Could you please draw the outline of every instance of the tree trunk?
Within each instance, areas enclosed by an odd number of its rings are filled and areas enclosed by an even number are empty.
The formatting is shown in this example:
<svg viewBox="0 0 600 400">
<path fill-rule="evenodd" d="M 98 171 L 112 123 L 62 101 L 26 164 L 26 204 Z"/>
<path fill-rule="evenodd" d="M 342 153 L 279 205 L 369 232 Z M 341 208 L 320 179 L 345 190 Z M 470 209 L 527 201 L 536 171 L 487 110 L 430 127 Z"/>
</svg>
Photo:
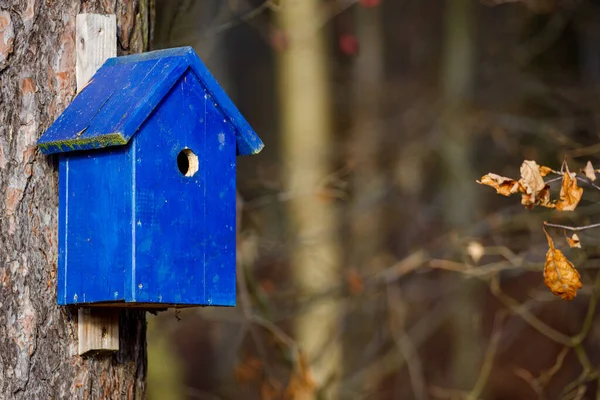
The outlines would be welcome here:
<svg viewBox="0 0 600 400">
<path fill-rule="evenodd" d="M 339 378 L 341 348 L 338 333 L 340 308 L 333 292 L 339 285 L 339 255 L 336 238 L 336 215 L 332 201 L 323 190 L 321 186 L 330 173 L 331 127 L 326 51 L 324 46 L 320 21 L 322 1 L 318 0 L 284 1 L 276 14 L 281 31 L 283 49 L 278 55 L 278 76 L 281 111 L 282 159 L 284 163 L 282 178 L 291 200 L 287 203 L 290 227 L 294 237 L 294 245 L 290 253 L 290 263 L 294 282 L 304 309 L 294 318 L 294 334 L 301 347 L 306 354 L 318 388 L 323 391 L 324 398 L 336 398 L 336 389 L 330 384 Z M 310 396 L 296 398 L 315 398 Z"/>
<path fill-rule="evenodd" d="M 443 140 L 440 151 L 444 171 L 446 172 L 444 197 L 446 206 L 444 216 L 446 227 L 450 230 L 461 231 L 474 223 L 477 200 L 476 188 L 471 183 L 472 179 L 470 159 L 473 151 L 464 115 L 474 78 L 475 22 L 476 3 L 472 0 L 447 0 L 445 13 L 444 50 L 442 66 L 442 97 L 445 108 L 442 115 Z M 461 276 L 451 278 L 460 280 L 463 286 L 454 300 L 453 337 L 453 360 L 449 375 L 452 384 L 461 389 L 467 390 L 474 386 L 481 367 L 481 356 L 483 349 L 480 330 L 481 316 L 478 291 L 480 283 L 475 280 L 469 280 Z"/>
<path fill-rule="evenodd" d="M 380 272 L 382 265 L 377 260 L 383 253 L 385 245 L 385 231 L 383 209 L 384 192 L 386 187 L 385 174 L 380 165 L 382 130 L 381 112 L 384 75 L 384 57 L 382 21 L 382 6 L 369 8 L 363 7 L 355 7 L 357 37 L 360 44 L 360 51 L 354 63 L 353 74 L 353 101 L 351 147 L 350 151 L 354 166 L 352 177 L 352 189 L 353 195 L 349 211 L 349 235 L 347 257 L 351 268 L 355 269 L 362 276 Z M 345 337 L 344 368 L 350 374 L 362 368 L 373 356 L 374 343 L 380 344 L 383 338 L 382 326 L 379 322 L 385 320 L 385 310 L 379 298 L 378 301 L 366 301 L 356 305 L 348 314 L 345 322 L 347 329 Z M 358 393 L 363 388 L 357 387 L 351 390 Z M 357 343 L 364 344 L 358 349 Z"/>
<path fill-rule="evenodd" d="M 46 1 L 8 0 L 0 8 L 0 139 L 0 314 L 0 393 L 10 399 L 63 399 L 119 398 L 136 399 L 144 397 L 146 368 L 145 312 L 132 310 L 122 311 L 120 318 L 120 352 L 110 356 L 84 358 L 77 356 L 77 309 L 58 307 L 56 303 L 57 246 L 57 207 L 58 191 L 57 158 L 42 155 L 36 148 L 36 141 L 75 96 L 75 16 L 81 12 L 117 13 L 120 53 L 143 51 L 150 39 L 151 4 L 146 0 L 124 2 L 107 0 L 101 1 L 63 0 Z"/>
</svg>

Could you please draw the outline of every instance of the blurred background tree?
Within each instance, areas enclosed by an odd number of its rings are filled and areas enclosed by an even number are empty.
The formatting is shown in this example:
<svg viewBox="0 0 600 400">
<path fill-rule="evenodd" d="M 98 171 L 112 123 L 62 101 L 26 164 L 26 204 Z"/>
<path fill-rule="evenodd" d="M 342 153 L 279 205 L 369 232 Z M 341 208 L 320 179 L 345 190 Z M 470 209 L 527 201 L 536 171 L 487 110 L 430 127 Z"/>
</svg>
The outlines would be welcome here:
<svg viewBox="0 0 600 400">
<path fill-rule="evenodd" d="M 530 212 L 474 182 L 488 171 L 517 178 L 521 162 L 528 158 L 558 169 L 566 156 L 573 171 L 589 160 L 598 164 L 598 95 L 600 91 L 600 1 L 589 0 L 283 0 L 155 0 L 154 48 L 192 45 L 267 145 L 259 157 L 239 158 L 238 307 L 231 309 L 194 309 L 149 316 L 149 396 L 154 399 L 587 399 L 598 398 L 600 330 L 596 317 L 600 235 L 590 230 L 581 235 L 583 250 L 564 251 L 580 271 L 584 285 L 575 300 L 567 303 L 552 295 L 543 284 L 542 272 L 547 245 L 541 226 L 543 220 L 573 224 L 599 222 L 598 194 L 591 192 L 575 212 L 556 216 L 540 209 Z M 554 234 L 557 246 L 566 247 L 562 236 Z"/>
</svg>

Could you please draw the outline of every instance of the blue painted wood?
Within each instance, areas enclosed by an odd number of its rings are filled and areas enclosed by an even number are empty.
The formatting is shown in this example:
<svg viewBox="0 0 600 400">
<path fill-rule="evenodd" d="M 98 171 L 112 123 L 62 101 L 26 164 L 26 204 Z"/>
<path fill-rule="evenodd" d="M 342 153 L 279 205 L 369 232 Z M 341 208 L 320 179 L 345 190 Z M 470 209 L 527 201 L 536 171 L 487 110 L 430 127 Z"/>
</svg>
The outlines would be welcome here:
<svg viewBox="0 0 600 400">
<path fill-rule="evenodd" d="M 227 122 L 227 118 L 222 112 L 222 108 L 216 107 L 208 97 L 207 102 L 205 146 L 204 153 L 215 155 L 210 161 L 212 167 L 204 169 L 207 193 L 213 194 L 206 197 L 206 224 L 207 228 L 205 243 L 206 271 L 207 303 L 212 304 L 223 304 L 235 299 L 235 275 L 228 273 L 230 266 L 235 264 L 235 239 L 236 214 L 229 210 L 236 209 L 236 140 L 234 136 L 228 134 L 228 128 L 233 125 Z M 210 227 L 219 227 L 211 230 Z"/>
<path fill-rule="evenodd" d="M 237 151 L 237 155 L 245 155 L 256 154 L 260 152 L 264 146 L 261 140 L 225 93 L 216 80 L 191 47 L 182 47 L 132 55 L 125 57 L 118 57 L 107 60 L 105 66 L 112 66 L 158 59 L 166 57 L 181 58 L 185 59 L 188 64 L 213 100 L 213 105 L 220 107 L 225 115 L 225 119 L 232 123 L 235 128 Z"/>
<path fill-rule="evenodd" d="M 45 148 L 52 152 L 59 149 L 59 242 L 58 303 L 62 305 L 112 303 L 143 307 L 159 307 L 205 305 L 235 306 L 235 270 L 236 155 L 256 152 L 263 145 L 223 92 L 215 89 L 216 82 L 202 75 L 187 47 L 109 60 L 45 135 Z M 190 151 L 198 158 L 198 171 L 191 176 L 185 176 L 178 165 L 178 157 L 183 150 Z M 107 133 L 114 129 L 119 132 L 125 142 L 119 146 L 105 143 Z M 75 137 L 73 147 L 86 150 L 64 151 L 64 141 Z"/>
<path fill-rule="evenodd" d="M 262 149 L 263 143 L 222 89 L 190 46 L 110 59 L 99 69 L 90 82 L 39 140 L 38 145 L 43 153 L 48 154 L 108 147 L 126 144 L 133 136 L 174 85 L 189 69 L 194 73 L 216 106 L 221 108 L 226 120 L 233 125 L 232 131 L 236 139 L 237 155 L 257 154 Z"/>
<path fill-rule="evenodd" d="M 146 303 L 157 302 L 181 304 L 235 305 L 235 140 L 225 141 L 225 137 L 234 138 L 230 124 L 210 124 L 214 120 L 222 121 L 225 117 L 204 97 L 204 91 L 192 72 L 188 72 L 174 88 L 157 113 L 150 118 L 145 126 L 146 134 L 137 136 L 135 244 L 136 248 L 135 287 L 135 301 Z M 199 158 L 199 171 L 191 177 L 182 175 L 174 161 L 183 149 L 190 149 Z M 220 148 L 213 145 L 221 139 L 223 143 Z M 177 232 L 169 236 L 164 232 Z"/>
<path fill-rule="evenodd" d="M 97 151 L 77 152 L 61 155 L 59 166 L 59 231 L 58 305 L 128 300 L 124 282 L 131 270 L 132 252 L 131 210 L 132 206 L 132 164 L 131 145 Z"/>
</svg>

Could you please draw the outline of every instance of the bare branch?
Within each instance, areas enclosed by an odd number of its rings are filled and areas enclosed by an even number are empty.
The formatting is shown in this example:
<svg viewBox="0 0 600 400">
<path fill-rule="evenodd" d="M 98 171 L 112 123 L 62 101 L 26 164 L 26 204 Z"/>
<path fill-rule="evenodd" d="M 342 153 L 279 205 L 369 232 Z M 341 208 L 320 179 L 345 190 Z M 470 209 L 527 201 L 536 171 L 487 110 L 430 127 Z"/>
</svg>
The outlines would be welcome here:
<svg viewBox="0 0 600 400">
<path fill-rule="evenodd" d="M 415 399 L 424 400 L 428 398 L 426 388 L 422 364 L 418 354 L 417 348 L 407 333 L 403 329 L 399 332 L 395 333 L 394 324 L 390 321 L 390 329 L 394 341 L 403 358 L 405 359 L 413 392 Z M 397 305 L 401 300 L 398 288 L 393 285 L 386 285 L 388 302 L 388 306 L 391 311 L 395 313 L 398 319 L 401 313 L 397 312 Z"/>
<path fill-rule="evenodd" d="M 578 181 L 586 183 L 598 190 L 600 191 L 600 186 L 597 185 L 592 182 L 589 178 L 585 177 L 576 176 L 576 177 Z"/>
<path fill-rule="evenodd" d="M 488 348 L 486 352 L 481 370 L 473 389 L 466 398 L 466 400 L 475 400 L 479 398 L 486 385 L 492 369 L 502 332 L 501 326 L 505 317 L 504 312 L 498 312 L 494 318 L 493 331 Z"/>
<path fill-rule="evenodd" d="M 571 338 L 563 333 L 558 331 L 551 327 L 534 315 L 532 314 L 514 299 L 503 292 L 501 288 L 498 276 L 494 276 L 490 286 L 492 293 L 507 307 L 514 313 L 518 315 L 532 327 L 542 334 L 548 337 L 558 343 L 571 347 L 573 344 Z"/>
<path fill-rule="evenodd" d="M 553 183 L 558 181 L 562 181 L 562 176 L 559 176 L 559 177 L 551 179 L 547 181 L 544 182 L 547 184 Z"/>
<path fill-rule="evenodd" d="M 544 225 L 548 227 L 550 227 L 568 230 L 578 232 L 576 231 L 581 231 L 589 229 L 600 228 L 600 223 L 576 227 L 572 226 L 557 224 L 549 223 L 545 221 L 544 220 Z"/>
</svg>

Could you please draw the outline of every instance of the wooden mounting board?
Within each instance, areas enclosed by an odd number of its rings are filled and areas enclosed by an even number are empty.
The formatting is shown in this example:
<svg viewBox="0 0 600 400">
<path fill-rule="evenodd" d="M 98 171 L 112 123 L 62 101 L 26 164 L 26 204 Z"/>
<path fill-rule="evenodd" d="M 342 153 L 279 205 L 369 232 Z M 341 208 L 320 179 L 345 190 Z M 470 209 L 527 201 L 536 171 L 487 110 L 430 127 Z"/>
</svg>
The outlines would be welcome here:
<svg viewBox="0 0 600 400">
<path fill-rule="evenodd" d="M 109 58 L 117 55 L 116 15 L 80 14 L 76 18 L 76 75 L 78 92 L 82 90 L 99 67 Z M 114 308 L 89 308 L 83 307 L 78 309 L 78 355 L 115 352 L 119 350 L 119 310 Z"/>
</svg>

